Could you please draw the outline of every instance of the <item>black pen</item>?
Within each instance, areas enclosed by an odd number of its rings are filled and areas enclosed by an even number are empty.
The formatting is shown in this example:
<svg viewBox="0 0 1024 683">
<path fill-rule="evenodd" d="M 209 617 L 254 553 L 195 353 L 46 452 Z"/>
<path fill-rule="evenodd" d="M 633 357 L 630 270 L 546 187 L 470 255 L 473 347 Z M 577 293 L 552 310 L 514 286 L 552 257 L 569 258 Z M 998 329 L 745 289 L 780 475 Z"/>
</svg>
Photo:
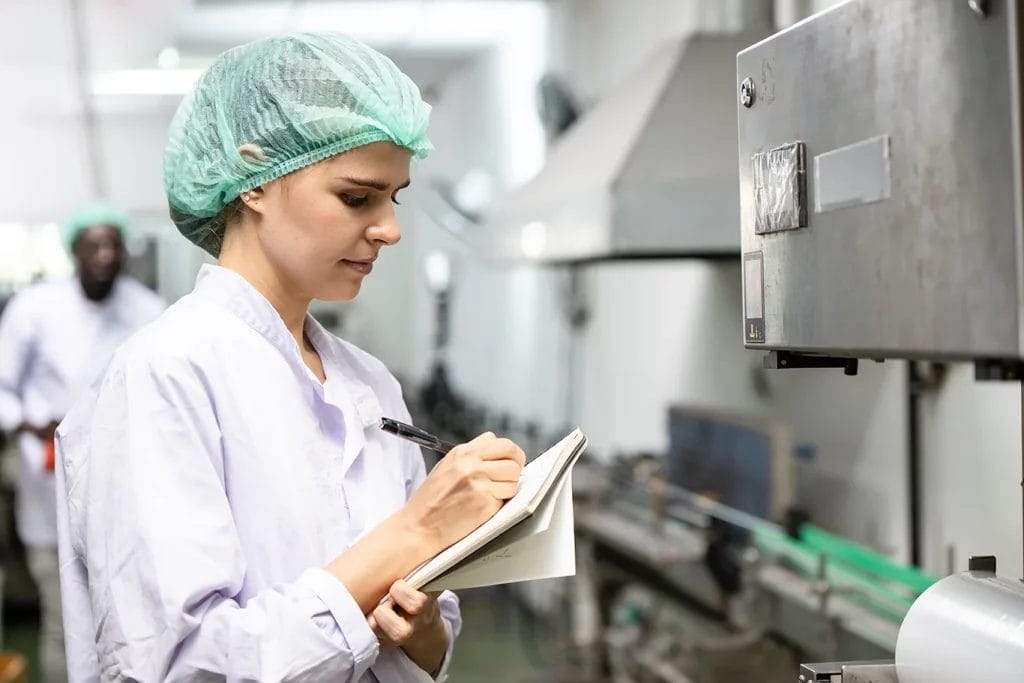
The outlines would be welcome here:
<svg viewBox="0 0 1024 683">
<path fill-rule="evenodd" d="M 404 439 L 408 440 L 426 448 L 445 455 L 456 446 L 454 444 L 444 441 L 422 429 L 387 417 L 382 417 L 380 426 L 382 430 Z"/>
</svg>

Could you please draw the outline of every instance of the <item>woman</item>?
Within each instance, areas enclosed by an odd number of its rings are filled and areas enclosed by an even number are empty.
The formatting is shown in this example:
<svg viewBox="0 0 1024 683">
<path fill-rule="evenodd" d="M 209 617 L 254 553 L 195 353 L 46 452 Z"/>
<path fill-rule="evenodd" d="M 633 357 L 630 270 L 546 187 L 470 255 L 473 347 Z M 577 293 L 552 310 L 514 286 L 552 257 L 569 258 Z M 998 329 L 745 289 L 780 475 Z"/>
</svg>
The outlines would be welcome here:
<svg viewBox="0 0 1024 683">
<path fill-rule="evenodd" d="M 426 478 L 419 449 L 377 430 L 380 415 L 408 417 L 397 383 L 375 358 L 325 332 L 305 311 L 312 298 L 341 301 L 354 298 L 380 250 L 400 240 L 392 202 L 409 181 L 410 160 L 430 151 L 425 134 L 429 110 L 413 84 L 388 59 L 352 39 L 332 34 L 296 34 L 254 42 L 220 56 L 183 102 L 171 125 L 163 175 L 172 217 L 182 234 L 217 257 L 219 265 L 203 267 L 194 290 L 121 348 L 91 398 L 78 404 L 59 429 L 58 515 L 69 679 L 411 681 L 443 677 L 460 624 L 456 597 L 420 594 L 400 578 L 480 524 L 514 494 L 524 455 L 513 443 L 487 433 L 455 449 Z"/>
</svg>

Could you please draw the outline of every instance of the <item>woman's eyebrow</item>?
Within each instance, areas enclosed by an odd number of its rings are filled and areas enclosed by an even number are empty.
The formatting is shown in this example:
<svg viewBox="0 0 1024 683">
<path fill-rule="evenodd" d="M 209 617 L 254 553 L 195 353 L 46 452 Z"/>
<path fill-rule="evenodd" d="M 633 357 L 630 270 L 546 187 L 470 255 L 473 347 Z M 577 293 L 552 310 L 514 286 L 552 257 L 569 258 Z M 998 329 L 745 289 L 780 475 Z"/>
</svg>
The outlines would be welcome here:
<svg viewBox="0 0 1024 683">
<path fill-rule="evenodd" d="M 386 182 L 374 179 L 363 179 L 352 177 L 336 177 L 336 179 L 346 181 L 350 183 L 367 187 L 380 191 L 385 191 L 390 185 Z M 410 180 L 407 180 L 403 183 L 395 188 L 396 191 L 406 188 L 410 185 Z"/>
</svg>

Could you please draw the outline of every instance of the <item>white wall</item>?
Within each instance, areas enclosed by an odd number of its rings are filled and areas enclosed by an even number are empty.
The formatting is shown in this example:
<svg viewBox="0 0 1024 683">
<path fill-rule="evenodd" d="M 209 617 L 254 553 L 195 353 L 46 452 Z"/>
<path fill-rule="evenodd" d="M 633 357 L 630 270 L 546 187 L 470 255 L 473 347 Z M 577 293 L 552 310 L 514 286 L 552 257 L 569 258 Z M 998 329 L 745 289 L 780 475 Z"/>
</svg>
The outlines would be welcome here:
<svg viewBox="0 0 1024 683">
<path fill-rule="evenodd" d="M 943 388 L 924 399 L 922 408 L 924 422 L 923 467 L 925 563 L 932 571 L 944 571 L 947 565 L 947 551 L 953 548 L 954 570 L 963 571 L 971 555 L 997 555 L 1000 573 L 1019 578 L 1022 574 L 1021 540 L 1022 528 L 1021 469 L 1021 388 L 1017 383 L 975 382 L 971 365 L 954 365 Z"/>
</svg>

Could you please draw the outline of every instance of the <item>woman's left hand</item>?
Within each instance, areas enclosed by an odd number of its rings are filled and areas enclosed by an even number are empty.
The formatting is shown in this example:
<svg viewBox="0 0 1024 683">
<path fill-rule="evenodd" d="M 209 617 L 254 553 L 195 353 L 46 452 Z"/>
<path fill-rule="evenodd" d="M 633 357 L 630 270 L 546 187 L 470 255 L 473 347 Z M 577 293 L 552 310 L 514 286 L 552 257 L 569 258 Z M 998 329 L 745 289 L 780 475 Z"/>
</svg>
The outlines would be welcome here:
<svg viewBox="0 0 1024 683">
<path fill-rule="evenodd" d="M 438 593 L 426 593 L 418 591 L 401 579 L 393 583 L 389 591 L 390 601 L 378 606 L 369 617 L 369 623 L 383 645 L 391 645 L 401 647 L 409 658 L 422 669 L 432 675 L 436 674 L 440 668 L 447 649 L 447 634 L 437 601 Z"/>
</svg>

